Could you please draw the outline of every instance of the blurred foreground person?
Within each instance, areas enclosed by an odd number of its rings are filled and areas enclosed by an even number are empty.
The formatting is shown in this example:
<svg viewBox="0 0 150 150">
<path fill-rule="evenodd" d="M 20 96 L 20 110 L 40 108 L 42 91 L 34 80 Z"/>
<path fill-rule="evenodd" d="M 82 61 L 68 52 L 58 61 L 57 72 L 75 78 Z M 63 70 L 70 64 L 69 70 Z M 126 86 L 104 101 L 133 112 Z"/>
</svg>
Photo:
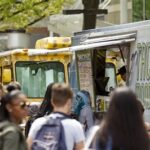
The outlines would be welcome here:
<svg viewBox="0 0 150 150">
<path fill-rule="evenodd" d="M 22 121 L 22 119 L 26 117 L 27 113 L 27 107 L 26 103 L 27 99 L 25 95 L 19 91 L 12 91 L 4 96 L 1 101 L 0 112 L 0 149 L 3 150 L 27 150 L 27 146 L 25 142 L 24 136 L 23 136 L 20 127 L 19 129 L 19 125 Z"/>
<path fill-rule="evenodd" d="M 90 95 L 88 91 L 82 90 L 78 92 L 76 96 L 75 112 L 75 113 L 78 117 L 80 123 L 83 125 L 85 133 L 87 133 L 92 126 L 94 125 L 93 114 L 91 106 Z"/>
<path fill-rule="evenodd" d="M 70 119 L 69 115 L 71 111 L 72 101 L 73 94 L 71 90 L 67 85 L 63 84 L 54 84 L 52 90 L 52 99 L 51 97 L 53 107 L 53 111 L 49 116 L 40 118 L 34 121 L 34 122 L 31 127 L 31 129 L 29 133 L 27 141 L 29 146 L 29 149 L 36 150 L 82 150 L 84 146 L 84 135 L 83 130 L 81 124 L 77 121 L 73 119 Z"/>
<path fill-rule="evenodd" d="M 141 114 L 141 111 L 139 107 L 139 103 L 135 95 L 130 89 L 126 88 L 120 88 L 116 90 L 115 90 L 112 95 L 110 101 L 110 105 L 105 119 L 100 128 L 98 135 L 97 146 L 97 150 L 149 150 L 149 142 L 148 135 L 145 128 L 143 118 Z"/>
<path fill-rule="evenodd" d="M 46 90 L 44 98 L 39 108 L 37 108 L 38 106 L 37 107 L 35 106 L 33 107 L 36 107 L 36 110 L 38 109 L 38 111 L 34 112 L 31 110 L 33 110 L 31 107 L 30 111 L 31 109 L 29 116 L 30 114 L 30 117 L 26 124 L 25 129 L 25 133 L 26 137 L 27 137 L 31 126 L 34 121 L 38 118 L 43 117 L 50 114 L 53 110 L 53 107 L 51 102 L 51 98 L 52 88 L 54 84 L 55 83 L 52 83 L 48 85 Z"/>
</svg>

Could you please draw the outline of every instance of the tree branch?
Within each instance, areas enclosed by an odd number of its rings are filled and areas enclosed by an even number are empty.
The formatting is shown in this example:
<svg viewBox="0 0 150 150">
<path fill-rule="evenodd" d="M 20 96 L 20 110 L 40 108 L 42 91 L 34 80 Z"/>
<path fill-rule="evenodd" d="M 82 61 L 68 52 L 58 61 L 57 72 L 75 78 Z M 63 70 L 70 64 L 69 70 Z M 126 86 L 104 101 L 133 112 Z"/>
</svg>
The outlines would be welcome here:
<svg viewBox="0 0 150 150">
<path fill-rule="evenodd" d="M 24 28 L 26 28 L 31 25 L 32 25 L 37 22 L 46 17 L 45 15 L 44 15 L 40 17 L 31 22 L 24 26 Z"/>
<path fill-rule="evenodd" d="M 23 9 L 17 11 L 6 17 L 9 18 L 10 18 L 18 14 L 23 12 L 24 11 L 25 11 L 24 7 Z M 34 6 L 37 6 L 43 3 L 48 3 L 48 0 L 44 0 L 36 3 L 34 3 Z M 2 21 L 6 18 L 4 17 L 2 17 L 1 16 L 0 21 Z"/>
</svg>

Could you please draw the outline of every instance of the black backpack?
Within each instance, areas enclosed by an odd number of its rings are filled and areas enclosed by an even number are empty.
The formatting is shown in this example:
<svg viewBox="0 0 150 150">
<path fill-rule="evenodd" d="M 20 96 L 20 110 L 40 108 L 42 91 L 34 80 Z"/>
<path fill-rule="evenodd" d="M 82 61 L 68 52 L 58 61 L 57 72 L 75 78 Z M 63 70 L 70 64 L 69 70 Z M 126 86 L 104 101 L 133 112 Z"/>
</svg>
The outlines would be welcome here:
<svg viewBox="0 0 150 150">
<path fill-rule="evenodd" d="M 67 150 L 66 144 L 65 137 L 64 129 L 61 121 L 67 117 L 59 117 L 55 118 L 47 117 L 47 121 L 46 122 L 37 133 L 35 139 L 33 141 L 32 150 Z"/>
</svg>

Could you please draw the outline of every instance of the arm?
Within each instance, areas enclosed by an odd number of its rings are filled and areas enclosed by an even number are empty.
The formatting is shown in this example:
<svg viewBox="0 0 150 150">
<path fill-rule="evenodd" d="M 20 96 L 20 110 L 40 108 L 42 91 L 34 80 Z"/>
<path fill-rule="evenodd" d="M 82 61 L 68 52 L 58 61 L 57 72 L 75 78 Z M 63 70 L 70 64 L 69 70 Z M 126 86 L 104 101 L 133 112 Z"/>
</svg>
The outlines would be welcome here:
<svg viewBox="0 0 150 150">
<path fill-rule="evenodd" d="M 31 150 L 32 145 L 33 141 L 32 138 L 28 137 L 27 140 L 28 150 Z"/>
<path fill-rule="evenodd" d="M 150 124 L 147 122 L 145 122 L 145 127 L 148 133 L 148 137 L 150 138 Z"/>
<path fill-rule="evenodd" d="M 84 148 L 84 142 L 82 141 L 76 144 L 75 145 L 75 150 L 83 150 Z"/>
</svg>

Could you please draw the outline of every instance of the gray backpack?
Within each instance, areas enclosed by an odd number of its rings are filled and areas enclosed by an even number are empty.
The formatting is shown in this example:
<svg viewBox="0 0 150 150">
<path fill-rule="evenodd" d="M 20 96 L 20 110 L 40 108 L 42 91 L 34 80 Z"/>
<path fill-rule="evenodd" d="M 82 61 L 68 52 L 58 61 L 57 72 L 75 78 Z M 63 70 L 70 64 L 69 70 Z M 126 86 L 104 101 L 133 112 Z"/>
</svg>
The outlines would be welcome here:
<svg viewBox="0 0 150 150">
<path fill-rule="evenodd" d="M 38 131 L 36 136 L 33 142 L 32 149 L 33 150 L 67 150 L 65 138 L 65 135 L 62 123 L 60 122 L 64 119 L 66 119 L 66 117 L 60 117 L 62 118 L 57 117 L 57 118 L 53 119 L 55 118 L 47 118 L 47 120 L 46 122 L 39 131 Z"/>
</svg>

